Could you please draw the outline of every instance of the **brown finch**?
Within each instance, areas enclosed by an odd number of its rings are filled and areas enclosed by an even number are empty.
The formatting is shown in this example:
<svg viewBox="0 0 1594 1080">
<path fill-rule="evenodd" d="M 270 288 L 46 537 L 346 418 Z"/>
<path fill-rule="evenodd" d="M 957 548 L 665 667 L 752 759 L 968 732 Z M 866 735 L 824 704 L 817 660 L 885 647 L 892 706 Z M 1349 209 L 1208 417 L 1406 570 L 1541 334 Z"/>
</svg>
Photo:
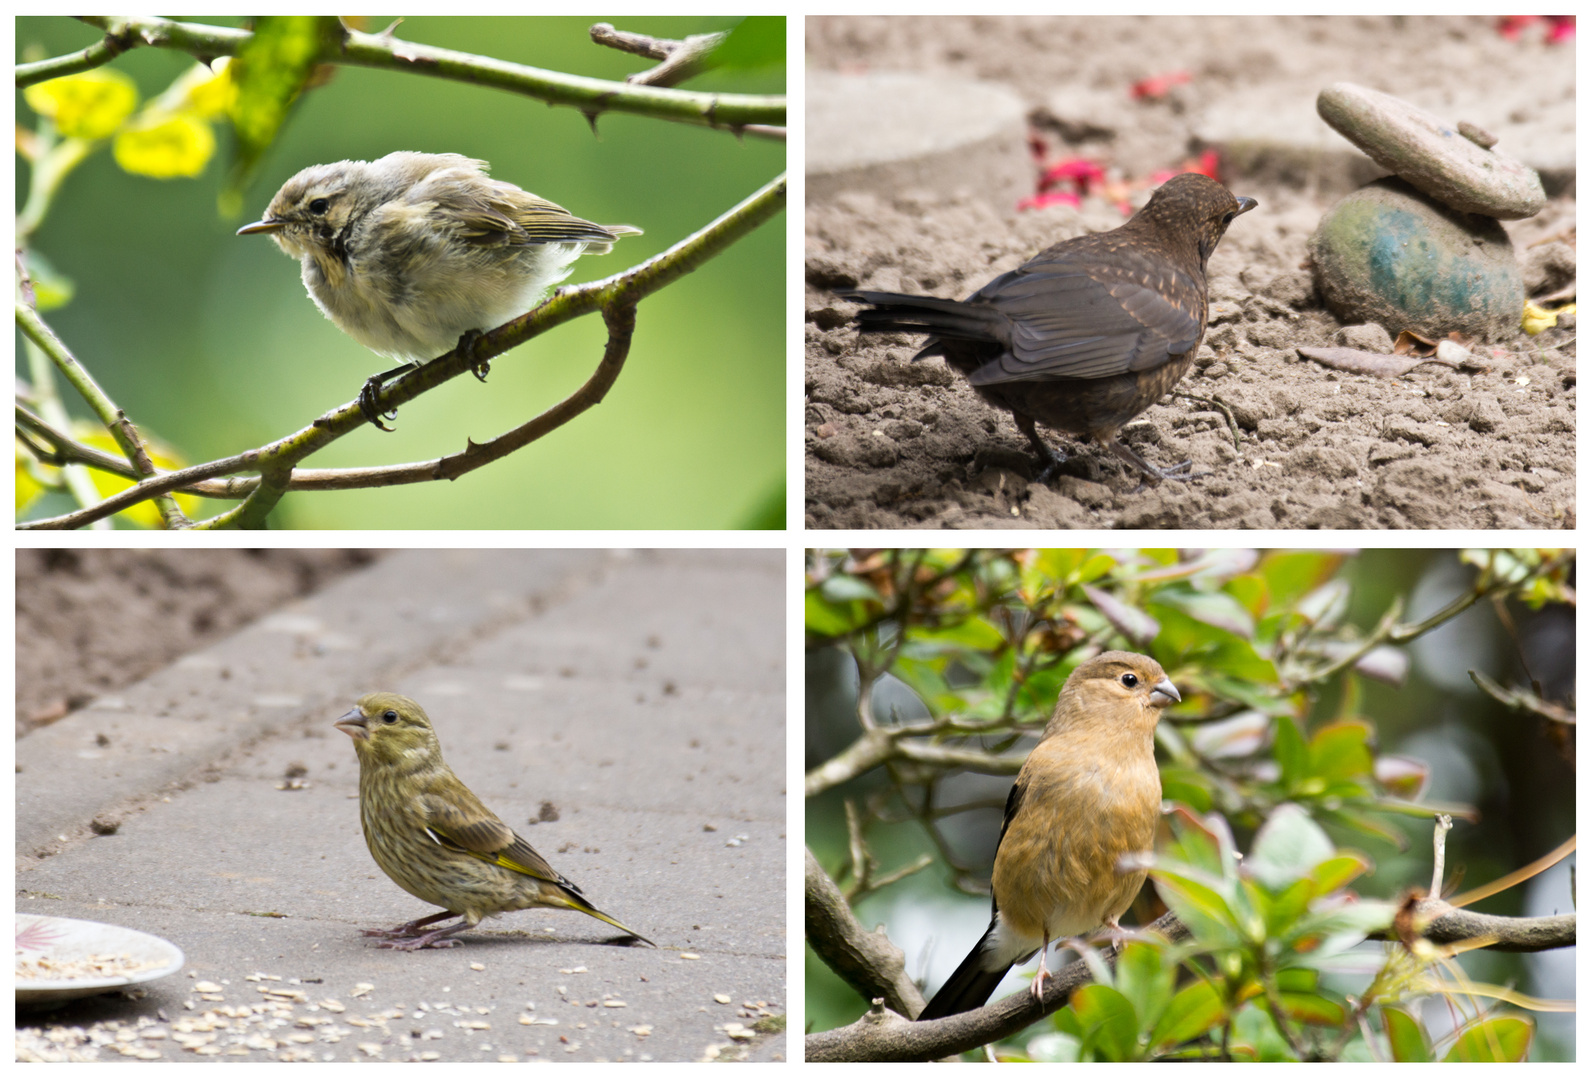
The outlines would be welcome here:
<svg viewBox="0 0 1594 1080">
<path fill-rule="evenodd" d="M 360 812 L 368 849 L 381 869 L 406 892 L 446 910 L 387 930 L 365 930 L 363 935 L 383 938 L 380 947 L 410 950 L 456 946 L 452 935 L 477 925 L 485 916 L 534 907 L 569 908 L 590 915 L 652 946 L 652 942 L 590 905 L 575 885 L 554 870 L 528 843 L 491 812 L 455 775 L 442 758 L 440 745 L 424 710 L 415 701 L 391 692 L 366 695 L 334 725 L 352 738 L 360 767 Z M 460 922 L 421 933 L 421 927 L 455 915 Z"/>
<path fill-rule="evenodd" d="M 936 1019 L 982 1006 L 1013 964 L 1040 950 L 1040 964 L 1030 994 L 1039 1002 L 1047 972 L 1044 953 L 1052 941 L 1077 937 L 1104 925 L 1122 936 L 1116 920 L 1129 908 L 1146 877 L 1145 869 L 1124 871 L 1122 858 L 1151 851 L 1160 810 L 1160 778 L 1154 755 L 1153 732 L 1164 707 L 1182 699 L 1155 659 L 1142 655 L 1111 650 L 1083 663 L 1069 675 L 1044 734 L 1023 765 L 1008 798 L 992 876 L 993 917 L 988 931 L 917 1018 Z"/>
</svg>

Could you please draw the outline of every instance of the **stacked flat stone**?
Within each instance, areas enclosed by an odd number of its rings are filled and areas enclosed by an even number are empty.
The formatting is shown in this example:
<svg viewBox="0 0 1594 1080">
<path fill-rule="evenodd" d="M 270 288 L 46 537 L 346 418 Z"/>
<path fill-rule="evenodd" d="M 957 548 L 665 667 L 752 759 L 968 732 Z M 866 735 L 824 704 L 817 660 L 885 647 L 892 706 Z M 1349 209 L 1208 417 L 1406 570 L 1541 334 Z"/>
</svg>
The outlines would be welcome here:
<svg viewBox="0 0 1594 1080">
<path fill-rule="evenodd" d="M 1523 300 L 1522 277 L 1516 254 L 1498 219 L 1523 219 L 1539 212 L 1547 201 L 1539 177 L 1530 167 L 1493 151 L 1494 137 L 1465 122 L 1452 126 L 1403 100 L 1351 83 L 1336 83 L 1319 93 L 1318 115 L 1372 159 L 1395 174 L 1352 192 L 1327 212 L 1309 243 L 1319 290 L 1334 313 L 1349 323 L 1377 322 L 1393 334 L 1408 329 L 1436 338 L 1455 331 L 1490 341 L 1513 334 L 1520 323 Z"/>
</svg>

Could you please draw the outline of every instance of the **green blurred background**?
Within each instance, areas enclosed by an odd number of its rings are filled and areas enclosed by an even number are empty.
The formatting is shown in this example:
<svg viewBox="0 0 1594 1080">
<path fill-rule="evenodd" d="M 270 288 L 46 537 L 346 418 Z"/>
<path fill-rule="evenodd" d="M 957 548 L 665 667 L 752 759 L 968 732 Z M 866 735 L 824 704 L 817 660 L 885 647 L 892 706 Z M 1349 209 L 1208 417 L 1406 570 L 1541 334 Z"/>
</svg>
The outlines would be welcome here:
<svg viewBox="0 0 1594 1080">
<path fill-rule="evenodd" d="M 460 153 L 490 161 L 492 175 L 557 202 L 582 218 L 643 228 L 608 255 L 580 258 L 567 285 L 607 277 L 662 251 L 720 215 L 785 169 L 785 144 L 618 113 L 600 117 L 596 137 L 580 112 L 508 93 L 440 79 L 343 65 L 329 83 L 304 95 L 246 194 L 245 217 L 221 221 L 216 210 L 231 135 L 222 131 L 218 155 L 198 180 L 157 181 L 122 172 L 104 145 L 72 175 L 35 239 L 35 248 L 77 286 L 73 302 L 44 316 L 119 405 L 148 433 L 172 443 L 190 463 L 232 454 L 291 432 L 355 395 L 366 376 L 392 365 L 339 332 L 306 297 L 297 265 L 265 237 L 234 237 L 236 227 L 258 218 L 281 183 L 305 166 L 347 158 L 369 160 L 397 149 Z M 603 403 L 536 444 L 457 481 L 350 492 L 289 494 L 270 520 L 278 528 L 741 529 L 784 509 L 784 214 L 757 229 L 703 268 L 643 301 L 627 367 Z M 307 467 L 350 467 L 430 459 L 495 436 L 552 406 L 582 385 L 602 357 L 603 322 L 589 315 L 496 358 L 487 385 L 462 377 L 404 407 L 392 436 L 365 427 L 309 459 Z M 651 62 L 590 43 L 588 26 L 606 20 L 625 30 L 673 38 L 727 28 L 734 19 L 648 18 L 406 18 L 396 33 L 403 39 L 577 75 L 619 80 Z M 54 56 L 91 44 L 100 32 L 68 18 L 18 18 L 18 56 Z M 113 61 L 149 97 L 165 89 L 193 58 L 174 50 L 139 48 Z M 697 77 L 681 89 L 764 94 L 785 92 L 785 67 Z M 30 128 L 37 120 L 17 93 L 18 123 Z M 28 191 L 27 164 L 19 163 L 17 206 Z M 375 33 L 391 20 L 372 17 L 362 27 Z M 35 514 L 71 509 L 59 498 Z M 63 388 L 74 416 L 88 411 Z M 203 517 L 228 505 L 207 501 Z"/>
<path fill-rule="evenodd" d="M 1512 712 L 1481 693 L 1465 673 L 1470 667 L 1512 688 L 1539 679 L 1545 698 L 1562 704 L 1574 701 L 1576 648 L 1575 611 L 1561 604 L 1533 611 L 1512 600 L 1506 606 L 1517 623 L 1517 643 L 1485 602 L 1402 648 L 1412 661 L 1407 679 L 1399 688 L 1363 677 L 1360 714 L 1376 727 L 1380 753 L 1418 758 L 1432 769 L 1425 799 L 1477 807 L 1478 822 L 1458 821 L 1448 838 L 1448 874 L 1463 874 L 1457 892 L 1486 883 L 1553 850 L 1576 831 L 1575 772 L 1534 720 Z M 962 894 L 917 820 L 872 824 L 867 835 L 870 853 L 879 860 L 877 876 L 886 876 L 926 853 L 937 857 L 931 866 L 864 898 L 855 908 L 864 927 L 884 926 L 893 942 L 904 950 L 907 974 L 936 989 L 984 932 L 991 918 L 990 896 Z M 1407 598 L 1404 619 L 1415 621 L 1431 615 L 1472 585 L 1476 570 L 1461 563 L 1455 550 L 1371 550 L 1346 553 L 1335 577 L 1351 586 L 1347 623 L 1371 630 L 1396 596 Z M 806 770 L 832 758 L 857 737 L 855 663 L 842 647 L 809 648 L 806 658 Z M 1363 896 L 1394 898 L 1404 886 L 1427 888 L 1432 870 L 1431 821 L 1388 817 L 1409 839 L 1404 851 L 1330 827 L 1338 843 L 1368 853 L 1377 867 L 1353 886 Z M 1550 999 L 1575 999 L 1575 948 L 1525 954 L 1476 949 L 1459 960 L 1472 977 Z M 806 843 L 833 879 L 849 859 L 844 803 L 886 796 L 879 769 L 806 801 Z M 955 785 L 959 805 L 990 798 L 993 809 L 951 817 L 945 827 L 961 855 L 989 870 L 1012 777 L 970 774 Z M 1519 916 L 1571 912 L 1574 857 L 1541 875 L 1471 906 L 1479 912 Z M 826 1030 L 856 1021 L 868 1004 L 805 947 L 806 1030 Z M 1574 1014 L 1537 1013 L 1532 1060 L 1571 1060 L 1575 1055 Z M 875 715 L 911 724 L 929 718 L 927 709 L 905 684 L 888 675 L 875 690 Z M 1315 701 L 1306 722 L 1308 731 L 1336 715 L 1341 703 L 1332 693 Z M 1449 1027 L 1441 998 L 1427 998 L 1425 1017 L 1439 1031 Z M 992 1000 L 1021 988 L 1034 966 L 1016 968 Z M 1036 742 L 1032 735 L 1009 751 L 1022 754 Z M 1251 836 L 1241 830 L 1240 849 L 1248 850 Z"/>
</svg>

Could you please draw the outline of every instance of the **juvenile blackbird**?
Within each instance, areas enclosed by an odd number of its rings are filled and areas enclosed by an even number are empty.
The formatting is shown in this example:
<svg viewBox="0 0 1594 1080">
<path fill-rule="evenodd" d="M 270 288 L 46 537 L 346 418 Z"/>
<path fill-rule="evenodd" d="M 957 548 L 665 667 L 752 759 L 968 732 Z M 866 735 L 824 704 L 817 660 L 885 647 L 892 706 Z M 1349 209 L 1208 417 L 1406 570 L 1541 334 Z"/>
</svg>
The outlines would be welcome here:
<svg viewBox="0 0 1594 1080">
<path fill-rule="evenodd" d="M 1112 650 L 1087 661 L 1073 671 L 1061 691 L 1053 717 L 1023 765 L 1008 798 L 992 874 L 992 921 L 987 931 L 917 1019 L 936 1019 L 982 1006 L 1013 964 L 1040 950 L 1040 967 L 1030 989 L 1039 1002 L 1047 972 L 1044 953 L 1051 942 L 1085 934 L 1104 925 L 1117 930 L 1117 919 L 1128 909 L 1147 875 L 1143 869 L 1124 873 L 1118 862 L 1123 856 L 1151 850 L 1160 809 L 1160 778 L 1153 751 L 1153 732 L 1164 707 L 1182 699 L 1156 659 L 1138 654 Z"/>
<path fill-rule="evenodd" d="M 1067 459 L 1037 434 L 1036 422 L 1071 434 L 1091 437 L 1150 478 L 1190 479 L 1190 462 L 1159 470 L 1117 439 L 1120 428 L 1176 387 L 1190 367 L 1207 325 L 1207 261 L 1234 218 L 1258 205 L 1202 174 L 1176 175 L 1155 191 L 1147 204 L 1119 229 L 1064 240 L 993 280 L 965 301 L 862 290 L 837 292 L 841 299 L 874 305 L 857 313 L 859 332 L 900 331 L 933 335 L 914 359 L 941 354 L 991 404 L 1007 410 L 1042 458 L 1042 483 Z"/>
</svg>

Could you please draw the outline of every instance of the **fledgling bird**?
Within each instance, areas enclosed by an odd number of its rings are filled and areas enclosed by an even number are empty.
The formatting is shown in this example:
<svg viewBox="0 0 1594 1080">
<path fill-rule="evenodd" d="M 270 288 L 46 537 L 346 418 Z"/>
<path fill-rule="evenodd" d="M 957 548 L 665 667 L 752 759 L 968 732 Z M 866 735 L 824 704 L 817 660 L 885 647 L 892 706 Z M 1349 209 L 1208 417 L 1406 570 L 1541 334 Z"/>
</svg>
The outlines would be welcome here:
<svg viewBox="0 0 1594 1080">
<path fill-rule="evenodd" d="M 1151 479 L 1191 479 L 1189 460 L 1166 470 L 1153 466 L 1116 437 L 1123 426 L 1176 387 L 1192 365 L 1208 321 L 1207 261 L 1235 217 L 1258 205 L 1203 175 L 1187 173 L 1169 179 L 1132 218 L 1116 230 L 1064 240 L 993 280 L 964 301 L 863 290 L 837 292 L 841 299 L 874 305 L 857 313 L 860 333 L 899 331 L 933 335 L 914 360 L 941 354 L 988 403 L 1009 411 L 1042 460 L 1038 482 L 1044 483 L 1067 458 L 1038 435 L 1036 423 L 1097 442 Z"/>
<path fill-rule="evenodd" d="M 1123 856 L 1151 851 L 1161 803 L 1160 777 L 1154 757 L 1153 732 L 1163 708 L 1181 697 L 1154 658 L 1111 650 L 1079 665 L 1067 679 L 1050 722 L 1022 767 L 1008 798 L 992 875 L 992 921 L 986 933 L 917 1018 L 935 1019 L 981 1007 L 1012 966 L 1039 950 L 1041 964 L 1029 990 L 1038 1003 L 1047 977 L 1046 950 L 1052 941 L 1082 936 L 1104 925 L 1119 934 L 1118 918 L 1128 909 L 1146 877 L 1144 869 L 1122 873 L 1118 863 Z"/>
<path fill-rule="evenodd" d="M 649 945 L 653 943 L 589 904 L 577 886 L 558 873 L 522 838 L 496 816 L 456 776 L 443 759 L 437 738 L 425 711 L 415 701 L 391 692 L 366 695 L 333 725 L 351 737 L 360 765 L 360 814 L 369 851 L 382 870 L 406 892 L 446 910 L 387 930 L 365 930 L 362 934 L 383 939 L 379 947 L 407 950 L 458 945 L 451 935 L 474 927 L 486 916 L 535 907 L 568 908 L 590 915 Z M 458 923 L 421 933 L 421 927 L 455 915 Z"/>
<path fill-rule="evenodd" d="M 373 397 L 387 379 L 450 351 L 471 337 L 535 308 L 554 285 L 568 277 L 579 255 L 609 253 L 615 240 L 642 231 L 626 225 L 601 226 L 574 216 L 559 205 L 486 174 L 487 162 L 458 155 L 399 151 L 371 162 L 348 160 L 306 168 L 289 179 L 272 200 L 262 220 L 240 227 L 238 235 L 269 233 L 285 253 L 301 261 L 302 278 L 311 298 L 331 321 L 364 346 L 404 364 L 367 380 L 359 399 L 367 418 L 381 428 Z M 484 363 L 475 369 L 479 379 L 487 374 Z"/>
</svg>

